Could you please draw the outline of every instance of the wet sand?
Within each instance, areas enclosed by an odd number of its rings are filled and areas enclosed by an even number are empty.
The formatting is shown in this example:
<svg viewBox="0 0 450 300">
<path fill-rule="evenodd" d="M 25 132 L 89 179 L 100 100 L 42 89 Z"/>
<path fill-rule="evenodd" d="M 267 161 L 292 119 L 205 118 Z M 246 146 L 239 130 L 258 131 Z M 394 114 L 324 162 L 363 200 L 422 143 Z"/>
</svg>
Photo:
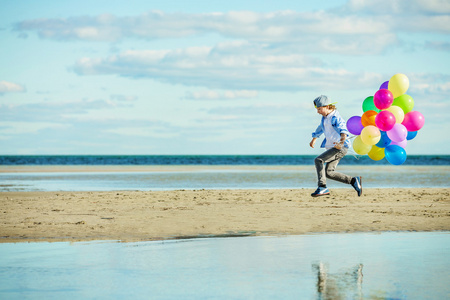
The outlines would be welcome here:
<svg viewBox="0 0 450 300">
<path fill-rule="evenodd" d="M 326 232 L 417 231 L 450 231 L 450 188 L 382 189 L 365 189 L 362 197 L 357 197 L 353 189 L 333 189 L 331 195 L 314 198 L 310 197 L 311 189 L 273 190 L 207 190 L 91 192 L 6 192 L 0 193 L 0 242 L 109 240 L 136 241 L 211 236 L 269 235 L 287 235 Z"/>
</svg>

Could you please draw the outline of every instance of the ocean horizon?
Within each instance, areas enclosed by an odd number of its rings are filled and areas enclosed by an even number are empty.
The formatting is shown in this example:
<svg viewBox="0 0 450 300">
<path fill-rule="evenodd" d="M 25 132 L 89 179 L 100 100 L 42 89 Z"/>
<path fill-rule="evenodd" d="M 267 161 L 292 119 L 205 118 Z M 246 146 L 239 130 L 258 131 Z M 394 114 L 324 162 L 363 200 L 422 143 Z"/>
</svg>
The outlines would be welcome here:
<svg viewBox="0 0 450 300">
<path fill-rule="evenodd" d="M 0 155 L 0 166 L 13 165 L 311 165 L 316 155 Z M 409 155 L 403 165 L 450 165 L 450 155 Z M 340 165 L 391 165 L 386 159 L 375 161 L 366 156 L 348 154 L 340 161 Z"/>
</svg>

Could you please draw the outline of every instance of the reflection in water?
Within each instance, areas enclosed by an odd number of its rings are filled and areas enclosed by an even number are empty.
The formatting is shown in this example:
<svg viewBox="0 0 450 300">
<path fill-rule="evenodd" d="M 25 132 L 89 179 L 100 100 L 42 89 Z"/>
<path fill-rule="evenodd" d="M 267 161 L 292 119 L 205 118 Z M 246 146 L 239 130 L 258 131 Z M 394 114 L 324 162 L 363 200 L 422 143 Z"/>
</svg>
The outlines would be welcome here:
<svg viewBox="0 0 450 300">
<path fill-rule="evenodd" d="M 362 272 L 363 266 L 362 264 L 357 265 L 351 269 L 343 272 L 331 274 L 328 270 L 328 266 L 321 262 L 317 264 L 313 264 L 313 270 L 317 275 L 317 282 L 318 300 L 331 300 L 352 299 L 359 300 L 363 299 L 362 288 L 362 282 L 363 276 Z"/>
<path fill-rule="evenodd" d="M 329 234 L 316 234 L 297 236 L 267 237 L 214 238 L 130 243 L 104 242 L 70 243 L 34 243 L 0 244 L 0 299 L 257 299 L 374 299 L 448 299 L 450 274 L 450 236 L 448 232 L 389 232 L 385 233 Z M 364 285 L 362 279 L 363 263 L 364 265 Z"/>
</svg>

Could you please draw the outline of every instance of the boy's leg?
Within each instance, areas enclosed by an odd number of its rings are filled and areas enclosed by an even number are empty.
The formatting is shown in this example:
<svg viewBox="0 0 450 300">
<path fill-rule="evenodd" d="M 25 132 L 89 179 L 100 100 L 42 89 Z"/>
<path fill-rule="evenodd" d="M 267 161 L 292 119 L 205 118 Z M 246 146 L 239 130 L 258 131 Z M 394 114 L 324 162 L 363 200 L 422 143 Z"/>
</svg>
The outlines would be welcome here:
<svg viewBox="0 0 450 300">
<path fill-rule="evenodd" d="M 318 180 L 318 186 L 321 187 L 325 187 L 326 185 L 326 175 L 325 164 L 330 162 L 336 160 L 336 155 L 338 155 L 341 151 L 335 148 L 331 148 L 315 158 L 315 164 Z M 339 162 L 339 159 L 343 157 L 342 155 L 338 160 Z"/>
<path fill-rule="evenodd" d="M 338 151 L 334 157 L 333 159 L 330 159 L 325 168 L 326 177 L 343 183 L 350 184 L 351 184 L 352 178 L 352 177 L 342 173 L 336 172 L 335 170 L 340 160 L 344 157 L 348 150 L 344 148 L 340 150 L 336 149 Z"/>
</svg>

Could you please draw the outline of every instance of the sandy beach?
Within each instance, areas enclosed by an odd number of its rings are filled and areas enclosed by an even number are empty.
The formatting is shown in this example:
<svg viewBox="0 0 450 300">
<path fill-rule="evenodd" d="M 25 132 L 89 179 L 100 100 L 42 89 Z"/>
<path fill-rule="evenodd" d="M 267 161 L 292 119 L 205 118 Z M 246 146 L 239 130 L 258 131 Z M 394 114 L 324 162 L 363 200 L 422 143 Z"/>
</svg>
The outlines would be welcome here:
<svg viewBox="0 0 450 300">
<path fill-rule="evenodd" d="M 417 188 L 415 189 L 365 189 L 362 197 L 357 197 L 354 191 L 349 189 L 333 189 L 331 195 L 312 199 L 310 189 L 268 190 L 188 190 L 166 191 L 56 192 L 0 192 L 1 217 L 0 242 L 110 240 L 133 241 L 168 239 L 207 236 L 276 235 L 334 232 L 409 231 L 450 231 L 450 188 Z"/>
</svg>

